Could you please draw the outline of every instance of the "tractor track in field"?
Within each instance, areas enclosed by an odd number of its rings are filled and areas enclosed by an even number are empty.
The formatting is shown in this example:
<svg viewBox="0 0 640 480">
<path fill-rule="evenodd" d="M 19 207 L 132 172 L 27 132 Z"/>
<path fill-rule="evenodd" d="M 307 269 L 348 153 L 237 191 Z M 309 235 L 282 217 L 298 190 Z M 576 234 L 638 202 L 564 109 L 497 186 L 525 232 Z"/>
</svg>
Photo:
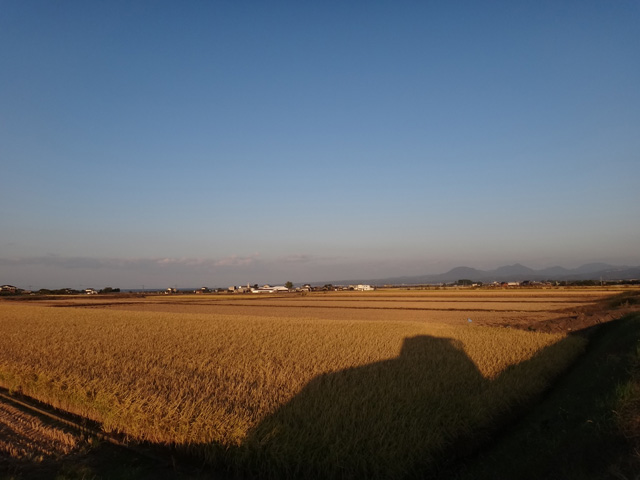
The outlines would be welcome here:
<svg viewBox="0 0 640 480">
<path fill-rule="evenodd" d="M 114 445 L 167 466 L 168 459 L 149 450 L 129 443 L 123 438 L 108 434 L 100 430 L 99 426 L 86 419 L 60 411 L 21 394 L 10 394 L 8 390 L 0 387 L 0 455 L 16 459 L 27 459 L 53 457 L 70 454 L 88 446 L 93 438 Z"/>
<path fill-rule="evenodd" d="M 81 441 L 79 436 L 60 428 L 48 424 L 3 399 L 0 403 L 0 455 L 6 456 L 16 459 L 40 459 L 71 454 L 79 448 Z"/>
<path fill-rule="evenodd" d="M 124 437 L 103 432 L 95 422 L 60 410 L 18 393 L 11 393 L 0 386 L 0 479 L 4 473 L 17 480 L 58 478 L 61 472 L 64 479 L 70 474 L 72 478 L 128 478 L 162 480 L 217 478 L 223 480 L 230 478 L 227 472 L 202 467 L 201 462 L 184 454 L 177 453 L 172 447 L 128 442 Z"/>
</svg>

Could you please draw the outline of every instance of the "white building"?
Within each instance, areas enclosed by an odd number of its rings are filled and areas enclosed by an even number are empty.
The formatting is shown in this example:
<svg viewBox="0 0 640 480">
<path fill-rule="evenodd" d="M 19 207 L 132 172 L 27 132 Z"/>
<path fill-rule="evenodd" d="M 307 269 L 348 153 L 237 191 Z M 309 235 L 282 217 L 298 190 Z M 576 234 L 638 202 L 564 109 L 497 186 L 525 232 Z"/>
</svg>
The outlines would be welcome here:
<svg viewBox="0 0 640 480">
<path fill-rule="evenodd" d="M 268 285 L 263 285 L 265 286 L 255 289 L 251 289 L 252 293 L 257 293 L 255 294 L 264 293 L 285 293 L 290 292 L 288 288 L 284 286 L 274 286 L 272 287 Z"/>
</svg>

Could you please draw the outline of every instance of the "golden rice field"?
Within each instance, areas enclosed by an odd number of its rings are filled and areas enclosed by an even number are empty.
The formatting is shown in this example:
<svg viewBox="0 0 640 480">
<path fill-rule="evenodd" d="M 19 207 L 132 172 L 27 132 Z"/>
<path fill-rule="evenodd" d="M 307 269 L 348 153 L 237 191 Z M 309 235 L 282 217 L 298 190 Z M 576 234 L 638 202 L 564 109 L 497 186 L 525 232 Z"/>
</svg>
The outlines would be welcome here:
<svg viewBox="0 0 640 480">
<path fill-rule="evenodd" d="M 543 390 L 585 348 L 583 338 L 482 325 L 483 321 L 466 321 L 471 312 L 497 316 L 550 313 L 549 309 L 586 304 L 599 296 L 576 295 L 547 298 L 547 311 L 527 310 L 533 304 L 544 305 L 544 298 L 527 298 L 524 310 L 495 308 L 489 300 L 516 305 L 517 297 L 415 297 L 387 293 L 368 297 L 364 294 L 257 299 L 226 296 L 158 297 L 137 300 L 91 301 L 85 299 L 48 303 L 0 303 L 0 385 L 102 423 L 104 430 L 122 432 L 133 440 L 173 445 L 210 462 L 240 473 L 277 478 L 287 476 L 400 478 L 423 471 L 443 461 L 456 448 Z M 457 310 L 433 309 L 446 304 Z"/>
</svg>

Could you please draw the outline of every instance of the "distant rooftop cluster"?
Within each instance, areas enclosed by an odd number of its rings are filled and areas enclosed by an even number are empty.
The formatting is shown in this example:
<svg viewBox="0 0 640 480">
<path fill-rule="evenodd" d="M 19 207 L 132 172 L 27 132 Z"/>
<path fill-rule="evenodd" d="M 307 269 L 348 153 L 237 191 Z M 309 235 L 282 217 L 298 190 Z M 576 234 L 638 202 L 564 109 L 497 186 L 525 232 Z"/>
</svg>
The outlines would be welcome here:
<svg viewBox="0 0 640 480">
<path fill-rule="evenodd" d="M 250 293 L 254 294 L 271 293 L 290 293 L 301 292 L 324 291 L 342 291 L 346 290 L 353 291 L 374 291 L 375 287 L 367 284 L 347 285 L 338 285 L 326 284 L 322 286 L 313 286 L 310 284 L 305 284 L 296 287 L 288 281 L 287 284 L 272 286 L 268 284 L 260 286 L 257 284 L 242 286 L 233 285 L 227 288 L 214 288 L 202 287 L 193 291 L 197 294 L 216 293 L 232 293 L 239 294 Z M 168 287 L 164 293 L 171 294 L 184 293 L 173 287 Z"/>
</svg>

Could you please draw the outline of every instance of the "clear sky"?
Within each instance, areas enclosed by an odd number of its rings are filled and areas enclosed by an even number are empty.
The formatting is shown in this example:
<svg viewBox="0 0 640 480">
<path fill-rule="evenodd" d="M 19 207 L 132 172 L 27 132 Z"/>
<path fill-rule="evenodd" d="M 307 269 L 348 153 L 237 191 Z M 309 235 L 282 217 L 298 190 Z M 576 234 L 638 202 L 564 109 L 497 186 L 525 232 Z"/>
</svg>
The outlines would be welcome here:
<svg viewBox="0 0 640 480">
<path fill-rule="evenodd" d="M 487 269 L 518 262 L 534 268 L 602 261 L 620 265 L 640 265 L 640 1 L 377 2 L 123 1 L 0 1 L 0 282 L 26 287 L 112 287 L 225 286 L 234 284 L 333 281 L 343 279 L 440 273 L 460 265 Z"/>
</svg>

